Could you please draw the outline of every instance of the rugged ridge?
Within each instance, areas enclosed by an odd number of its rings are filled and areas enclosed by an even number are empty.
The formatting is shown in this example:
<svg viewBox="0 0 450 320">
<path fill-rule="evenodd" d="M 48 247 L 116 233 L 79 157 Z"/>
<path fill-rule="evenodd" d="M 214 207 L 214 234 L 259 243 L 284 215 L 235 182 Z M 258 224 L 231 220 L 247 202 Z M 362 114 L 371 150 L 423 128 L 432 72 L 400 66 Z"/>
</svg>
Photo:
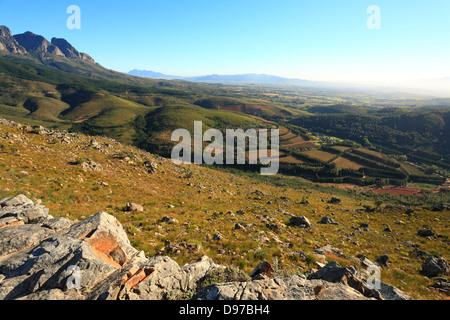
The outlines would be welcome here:
<svg viewBox="0 0 450 320">
<path fill-rule="evenodd" d="M 10 29 L 5 26 L 0 26 L 0 50 L 5 50 L 11 53 L 18 54 L 25 54 L 27 53 L 26 49 L 22 47 L 12 35 Z"/>
<path fill-rule="evenodd" d="M 64 55 L 59 48 L 52 44 L 46 39 L 43 36 L 35 34 L 31 32 L 27 31 L 26 33 L 14 35 L 14 37 L 20 45 L 24 47 L 29 53 L 36 53 L 41 54 L 48 53 L 53 54 L 59 56 L 64 56 Z"/>
<path fill-rule="evenodd" d="M 205 256 L 195 263 L 180 267 L 172 258 L 161 256 L 147 258 L 144 253 L 133 248 L 122 226 L 116 218 L 104 212 L 100 212 L 80 222 L 72 221 L 66 218 L 55 218 L 50 215 L 47 208 L 32 201 L 22 194 L 14 197 L 0 200 L 0 299 L 10 300 L 14 299 L 31 300 L 47 299 L 106 300 L 140 299 L 157 300 L 183 296 L 196 291 L 199 281 L 216 268 L 224 268 Z M 302 276 L 268 278 L 263 276 L 258 280 L 240 283 L 236 282 L 210 285 L 194 295 L 193 299 L 207 300 L 228 299 L 242 300 L 253 299 L 265 299 L 290 300 L 294 299 L 325 300 L 410 299 L 397 289 L 387 286 L 390 293 L 369 291 L 361 280 L 356 281 L 356 275 L 352 273 L 353 278 L 349 277 L 337 264 L 329 264 L 324 268 L 326 276 L 322 278 L 320 269 L 313 280 Z M 332 281 L 325 280 L 331 272 L 337 272 L 339 280 L 334 275 Z"/>
<path fill-rule="evenodd" d="M 55 38 L 55 37 L 51 39 L 51 43 L 60 49 L 63 54 L 68 58 L 77 58 L 91 62 L 95 62 L 94 61 L 90 56 L 85 53 L 81 53 L 77 51 L 75 47 L 74 47 L 66 40 L 62 38 Z"/>
<path fill-rule="evenodd" d="M 0 26 L 0 51 L 6 51 L 10 53 L 23 55 L 28 54 L 37 54 L 41 55 L 46 54 L 50 54 L 71 59 L 79 59 L 93 63 L 95 63 L 95 61 L 92 57 L 85 53 L 80 52 L 66 40 L 62 38 L 52 38 L 50 43 L 45 37 L 33 33 L 29 31 L 22 34 L 12 35 L 11 30 L 5 26 Z"/>
</svg>

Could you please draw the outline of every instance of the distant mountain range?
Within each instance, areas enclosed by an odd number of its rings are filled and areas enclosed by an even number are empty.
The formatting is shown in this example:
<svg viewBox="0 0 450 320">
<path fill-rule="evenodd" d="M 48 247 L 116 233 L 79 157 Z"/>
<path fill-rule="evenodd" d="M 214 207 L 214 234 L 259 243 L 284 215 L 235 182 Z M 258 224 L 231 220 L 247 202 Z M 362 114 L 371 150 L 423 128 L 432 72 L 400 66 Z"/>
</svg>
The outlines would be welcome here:
<svg viewBox="0 0 450 320">
<path fill-rule="evenodd" d="M 293 79 L 264 74 L 256 74 L 252 73 L 246 74 L 224 75 L 213 74 L 209 75 L 193 77 L 185 77 L 172 75 L 168 75 L 161 73 L 148 70 L 141 70 L 135 69 L 127 73 L 130 75 L 154 79 L 175 80 L 182 80 L 196 82 L 214 83 L 237 84 L 256 84 L 279 85 L 303 85 L 313 83 L 311 81 L 300 79 Z"/>
<path fill-rule="evenodd" d="M 90 78 L 105 80 L 114 80 L 136 85 L 153 85 L 153 80 L 179 80 L 202 83 L 257 85 L 292 86 L 315 88 L 354 90 L 368 91 L 373 90 L 389 92 L 395 91 L 413 93 L 446 96 L 450 95 L 450 78 L 410 81 L 400 83 L 385 85 L 361 83 L 337 83 L 322 81 L 312 81 L 301 79 L 286 78 L 272 75 L 250 73 L 246 74 L 224 75 L 215 74 L 193 77 L 186 77 L 145 70 L 133 70 L 127 73 L 123 73 L 105 68 L 99 64 L 89 55 L 79 51 L 66 40 L 61 38 L 52 38 L 50 42 L 43 36 L 28 31 L 24 33 L 13 35 L 10 29 L 5 26 L 0 26 L 0 56 L 12 60 L 38 64 L 49 68 Z"/>
</svg>

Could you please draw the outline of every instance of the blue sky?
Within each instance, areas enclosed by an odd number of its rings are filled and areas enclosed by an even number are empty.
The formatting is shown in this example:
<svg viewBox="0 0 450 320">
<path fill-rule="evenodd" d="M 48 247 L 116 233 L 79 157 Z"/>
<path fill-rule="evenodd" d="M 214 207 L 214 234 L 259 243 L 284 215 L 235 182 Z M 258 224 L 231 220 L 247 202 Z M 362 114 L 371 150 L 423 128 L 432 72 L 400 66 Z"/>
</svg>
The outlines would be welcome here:
<svg viewBox="0 0 450 320">
<path fill-rule="evenodd" d="M 41 34 L 50 40 L 53 36 L 65 38 L 79 50 L 88 53 L 98 62 L 108 68 L 124 72 L 137 68 L 158 71 L 163 73 L 187 76 L 210 74 L 265 73 L 288 77 L 316 80 L 347 81 L 383 81 L 450 77 L 450 0 L 222 0 L 139 0 L 117 1 L 89 0 L 54 1 L 30 0 L 0 0 L 0 24 L 8 26 L 14 34 L 30 31 Z M 66 26 L 66 21 L 69 16 L 66 12 L 68 5 L 78 5 L 81 10 L 81 30 L 69 30 Z M 370 5 L 378 5 L 381 10 L 381 30 L 368 30 L 366 23 L 370 15 L 365 12 Z"/>
</svg>

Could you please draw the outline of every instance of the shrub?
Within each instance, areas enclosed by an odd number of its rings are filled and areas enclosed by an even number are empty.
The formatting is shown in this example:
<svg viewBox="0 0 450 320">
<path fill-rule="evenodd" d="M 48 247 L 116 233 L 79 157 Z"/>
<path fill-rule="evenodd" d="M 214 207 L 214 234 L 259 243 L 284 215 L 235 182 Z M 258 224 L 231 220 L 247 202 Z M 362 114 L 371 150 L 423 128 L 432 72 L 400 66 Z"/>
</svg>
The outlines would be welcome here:
<svg viewBox="0 0 450 320">
<path fill-rule="evenodd" d="M 307 255 L 306 259 L 306 263 L 309 265 L 310 265 L 316 262 L 317 260 L 315 256 L 311 254 Z"/>
<path fill-rule="evenodd" d="M 251 281 L 251 278 L 243 271 L 238 268 L 232 267 L 218 268 L 220 267 L 211 269 L 198 283 L 197 286 L 197 292 L 204 288 L 212 284 L 218 283 L 239 282 L 244 282 Z"/>
</svg>

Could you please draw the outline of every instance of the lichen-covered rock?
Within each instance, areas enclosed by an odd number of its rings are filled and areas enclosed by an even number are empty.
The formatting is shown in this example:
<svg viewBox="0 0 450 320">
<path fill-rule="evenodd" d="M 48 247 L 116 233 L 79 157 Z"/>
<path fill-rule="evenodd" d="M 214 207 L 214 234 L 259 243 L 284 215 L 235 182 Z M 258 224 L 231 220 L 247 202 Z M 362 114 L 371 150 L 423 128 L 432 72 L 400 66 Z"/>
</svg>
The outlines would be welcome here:
<svg viewBox="0 0 450 320">
<path fill-rule="evenodd" d="M 373 298 L 380 300 L 410 300 L 411 298 L 398 289 L 383 283 L 379 280 L 380 288 L 376 289 L 368 285 L 367 284 L 363 277 L 355 266 L 342 268 L 337 262 L 333 261 L 318 271 L 308 276 L 309 280 L 317 279 L 324 280 L 328 282 L 345 284 L 353 288 L 366 297 Z"/>
<path fill-rule="evenodd" d="M 310 221 L 307 217 L 303 216 L 292 216 L 290 219 L 290 223 L 296 226 L 298 226 L 308 228 L 312 226 L 311 222 Z"/>
<path fill-rule="evenodd" d="M 446 260 L 442 258 L 429 257 L 423 264 L 422 267 L 422 271 L 421 269 L 422 274 L 428 277 L 435 277 L 439 275 L 449 275 L 450 273 L 450 267 Z"/>
<path fill-rule="evenodd" d="M 293 276 L 288 278 L 277 278 L 251 281 L 252 282 L 235 282 L 223 284 L 214 284 L 205 288 L 193 296 L 192 300 L 367 300 L 369 299 L 351 287 L 341 284 L 332 283 L 320 280 L 308 280 L 304 277 L 297 276 Z"/>
<path fill-rule="evenodd" d="M 207 256 L 195 263 L 181 267 L 169 257 L 155 257 L 148 260 L 144 254 L 133 248 L 121 224 L 112 216 L 104 212 L 100 212 L 76 224 L 65 218 L 56 218 L 46 215 L 44 221 L 36 223 L 39 219 L 22 219 L 28 224 L 4 226 L 0 231 L 0 299 L 163 299 L 169 294 L 185 293 L 195 289 L 199 280 L 212 268 L 217 266 Z M 31 206 L 35 206 L 27 197 L 22 196 L 1 200 L 2 213 L 13 212 L 16 217 L 29 216 L 22 213 L 28 212 Z"/>
</svg>

